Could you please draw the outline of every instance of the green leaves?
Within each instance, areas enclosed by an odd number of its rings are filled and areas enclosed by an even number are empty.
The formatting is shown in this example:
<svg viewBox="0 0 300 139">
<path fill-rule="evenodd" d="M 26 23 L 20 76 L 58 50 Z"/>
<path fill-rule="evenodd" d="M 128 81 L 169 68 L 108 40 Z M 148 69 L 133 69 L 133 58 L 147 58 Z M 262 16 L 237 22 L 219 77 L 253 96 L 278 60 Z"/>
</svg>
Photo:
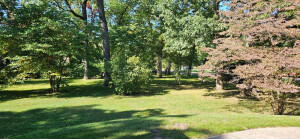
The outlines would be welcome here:
<svg viewBox="0 0 300 139">
<path fill-rule="evenodd" d="M 113 59 L 112 68 L 113 68 L 112 77 L 115 93 L 121 95 L 132 95 L 138 93 L 142 93 L 140 92 L 142 88 L 149 84 L 152 79 L 152 72 L 150 68 L 145 65 L 143 61 L 141 61 L 139 57 L 133 56 L 128 58 L 124 57 L 124 53 L 118 57 Z"/>
<path fill-rule="evenodd" d="M 193 9 L 193 7 L 198 5 L 189 4 L 186 2 L 180 2 L 178 1 L 173 3 L 161 3 L 160 9 L 162 12 L 160 16 L 163 18 L 165 25 L 165 30 L 166 30 L 163 34 L 164 39 L 167 46 L 163 49 L 170 53 L 176 53 L 180 55 L 185 56 L 189 55 L 190 51 L 189 51 L 194 45 L 201 46 L 208 46 L 212 45 L 212 40 L 214 39 L 214 35 L 218 30 L 219 25 L 215 20 L 214 16 L 205 16 L 204 11 L 196 10 L 199 8 L 204 8 L 202 7 L 196 7 L 197 9 Z M 179 10 L 175 7 L 180 7 Z"/>
<path fill-rule="evenodd" d="M 5 42 L 2 46 L 1 52 L 6 53 L 6 58 L 10 60 L 10 64 L 6 66 L 9 71 L 2 70 L 3 75 L 7 74 L 7 78 L 17 79 L 16 76 L 24 78 L 27 73 L 47 72 L 58 73 L 62 74 L 72 58 L 77 53 L 73 53 L 78 49 L 75 45 L 80 45 L 81 42 L 76 39 L 80 35 L 79 31 L 74 28 L 74 24 L 70 18 L 63 11 L 59 11 L 47 3 L 42 2 L 37 4 L 25 4 L 15 10 L 15 16 L 11 23 L 6 26 L 5 30 L 1 30 L 0 38 L 0 42 Z"/>
</svg>

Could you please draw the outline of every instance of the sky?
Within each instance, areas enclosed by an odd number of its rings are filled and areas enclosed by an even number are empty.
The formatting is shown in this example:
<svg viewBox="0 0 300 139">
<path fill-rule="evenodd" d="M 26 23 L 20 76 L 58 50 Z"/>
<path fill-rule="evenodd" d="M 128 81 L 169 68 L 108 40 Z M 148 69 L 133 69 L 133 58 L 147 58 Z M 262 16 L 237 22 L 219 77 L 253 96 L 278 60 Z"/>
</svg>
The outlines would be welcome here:
<svg viewBox="0 0 300 139">
<path fill-rule="evenodd" d="M 219 5 L 219 10 L 222 11 L 229 11 L 231 8 L 231 6 L 227 5 L 231 3 L 231 0 L 224 0 L 220 2 Z"/>
</svg>

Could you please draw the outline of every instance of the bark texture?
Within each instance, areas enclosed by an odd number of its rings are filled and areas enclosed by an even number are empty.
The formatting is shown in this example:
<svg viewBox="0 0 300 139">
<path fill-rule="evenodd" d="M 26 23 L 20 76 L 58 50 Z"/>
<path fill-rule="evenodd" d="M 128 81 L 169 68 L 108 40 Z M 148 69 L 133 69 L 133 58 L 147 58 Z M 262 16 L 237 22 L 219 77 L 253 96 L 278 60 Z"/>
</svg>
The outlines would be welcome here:
<svg viewBox="0 0 300 139">
<path fill-rule="evenodd" d="M 223 85 L 222 78 L 221 74 L 217 72 L 216 79 L 216 90 L 222 90 L 223 89 Z"/>
<path fill-rule="evenodd" d="M 103 40 L 103 44 L 104 60 L 104 66 L 105 70 L 104 75 L 104 86 L 108 86 L 111 79 L 110 72 L 110 47 L 109 38 L 107 22 L 105 15 L 104 5 L 104 1 L 102 0 L 97 0 L 97 4 L 99 9 L 99 15 L 101 22 L 101 27 Z"/>
</svg>

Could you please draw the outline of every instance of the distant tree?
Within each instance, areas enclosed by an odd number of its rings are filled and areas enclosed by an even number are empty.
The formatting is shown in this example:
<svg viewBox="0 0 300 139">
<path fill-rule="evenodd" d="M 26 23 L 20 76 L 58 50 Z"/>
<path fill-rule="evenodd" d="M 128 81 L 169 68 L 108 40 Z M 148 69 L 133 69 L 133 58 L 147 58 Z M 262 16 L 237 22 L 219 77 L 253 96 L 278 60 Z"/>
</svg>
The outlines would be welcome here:
<svg viewBox="0 0 300 139">
<path fill-rule="evenodd" d="M 158 37 L 156 38 L 157 33 L 155 29 L 149 26 L 149 16 L 151 16 L 151 13 L 146 13 L 144 8 L 145 4 L 144 1 L 125 1 L 113 0 L 109 2 L 108 18 L 112 20 L 110 20 L 110 28 L 111 26 L 110 34 L 112 49 L 112 82 L 116 93 L 122 95 L 132 95 L 141 91 L 141 87 L 145 86 L 152 79 L 151 70 L 155 65 L 155 54 L 158 42 L 155 42 Z M 132 81 L 135 81 L 134 85 Z"/>
<path fill-rule="evenodd" d="M 185 60 L 185 59 L 189 59 L 190 62 L 187 63 L 191 70 L 193 59 L 197 58 L 195 48 L 199 46 L 211 46 L 214 38 L 214 35 L 219 28 L 218 22 L 215 22 L 215 18 L 213 10 L 213 5 L 210 0 L 198 1 L 179 1 L 167 0 L 165 1 L 161 1 L 158 6 L 161 13 L 160 16 L 162 18 L 164 25 L 164 29 L 163 36 L 165 45 L 164 49 L 172 58 L 173 62 L 175 65 L 175 72 L 177 83 L 180 84 L 180 69 Z"/>
</svg>

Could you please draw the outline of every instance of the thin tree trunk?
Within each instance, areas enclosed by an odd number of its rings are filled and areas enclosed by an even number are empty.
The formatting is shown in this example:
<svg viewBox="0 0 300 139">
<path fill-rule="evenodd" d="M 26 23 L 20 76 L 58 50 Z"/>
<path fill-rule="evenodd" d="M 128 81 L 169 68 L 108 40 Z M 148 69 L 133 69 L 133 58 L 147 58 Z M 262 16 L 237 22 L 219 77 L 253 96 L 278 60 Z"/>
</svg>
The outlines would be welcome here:
<svg viewBox="0 0 300 139">
<path fill-rule="evenodd" d="M 189 58 L 190 56 L 188 66 L 187 76 L 191 76 L 192 69 L 193 63 L 196 58 L 196 45 L 195 44 L 193 45 Z"/>
<path fill-rule="evenodd" d="M 162 78 L 162 56 L 159 54 L 157 57 L 157 63 L 156 61 L 157 67 L 157 76 L 160 78 Z"/>
<path fill-rule="evenodd" d="M 88 43 L 86 43 L 85 50 L 84 61 L 83 59 L 84 67 L 84 75 L 83 79 L 86 80 L 90 79 L 89 78 L 89 67 L 88 52 L 88 45 L 87 47 Z"/>
<path fill-rule="evenodd" d="M 214 11 L 217 16 L 219 16 L 219 5 L 220 1 L 216 0 L 213 0 L 213 5 Z"/>
<path fill-rule="evenodd" d="M 166 75 L 171 75 L 171 66 L 172 66 L 170 61 L 168 61 L 168 64 L 166 68 L 165 69 L 165 75 L 168 76 Z"/>
<path fill-rule="evenodd" d="M 88 49 L 89 43 L 88 38 L 87 40 L 86 38 L 84 52 L 84 57 L 83 61 L 84 65 L 84 77 L 82 77 L 86 80 L 90 79 L 89 78 L 89 66 L 88 53 Z M 88 22 L 87 17 L 88 17 L 87 13 L 88 15 L 87 10 L 87 0 L 85 0 L 82 5 L 82 12 L 84 21 L 85 21 L 86 28 L 85 32 L 86 31 L 87 38 L 89 37 L 89 31 L 87 30 Z"/>
<path fill-rule="evenodd" d="M 189 78 L 192 74 L 192 62 L 190 62 L 188 66 L 187 76 L 188 74 Z"/>
<path fill-rule="evenodd" d="M 105 70 L 104 75 L 104 86 L 108 86 L 111 79 L 110 74 L 110 49 L 109 38 L 107 22 L 105 15 L 104 6 L 104 1 L 102 0 L 97 0 L 97 2 L 99 10 L 99 16 L 101 21 L 102 35 L 103 39 L 103 43 L 104 61 L 104 66 Z"/>
<path fill-rule="evenodd" d="M 87 37 L 85 41 L 84 56 L 83 60 L 82 61 L 84 65 L 84 75 L 83 79 L 89 79 L 89 73 L 88 75 L 89 70 L 89 66 L 88 53 L 88 47 L 89 43 L 88 39 L 87 39 L 89 35 L 88 32 L 87 28 L 88 22 L 88 17 L 87 6 L 88 0 L 84 0 L 82 4 L 81 3 L 81 7 L 82 15 L 79 14 L 75 12 L 72 8 L 72 6 L 69 0 L 64 0 L 64 1 L 66 5 L 69 9 L 68 11 L 71 13 L 76 17 L 84 21 L 86 26 L 85 30 Z M 58 6 L 60 7 L 59 4 Z"/>
<path fill-rule="evenodd" d="M 221 74 L 217 71 L 216 76 L 216 90 L 222 90 L 223 88 L 223 83 Z"/>
<path fill-rule="evenodd" d="M 180 71 L 181 69 L 181 65 L 179 64 L 178 66 L 176 63 L 175 68 L 175 76 L 176 84 L 179 85 L 181 84 L 181 75 Z"/>
<path fill-rule="evenodd" d="M 168 75 L 171 75 L 172 63 L 170 61 L 168 64 Z"/>
</svg>

